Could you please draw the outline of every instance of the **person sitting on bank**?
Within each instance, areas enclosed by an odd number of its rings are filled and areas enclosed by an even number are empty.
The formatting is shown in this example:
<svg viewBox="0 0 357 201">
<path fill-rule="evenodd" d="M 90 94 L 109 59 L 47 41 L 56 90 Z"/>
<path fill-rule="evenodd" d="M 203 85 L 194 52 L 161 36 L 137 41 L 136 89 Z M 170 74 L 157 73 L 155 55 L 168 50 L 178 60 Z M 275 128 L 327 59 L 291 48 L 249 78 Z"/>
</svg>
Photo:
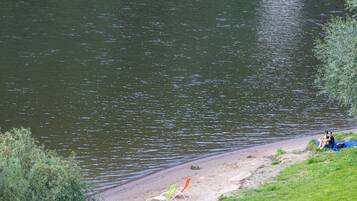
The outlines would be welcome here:
<svg viewBox="0 0 357 201">
<path fill-rule="evenodd" d="M 331 131 L 326 130 L 324 136 L 320 138 L 319 137 L 320 144 L 319 142 L 319 147 L 320 149 L 327 148 L 333 148 L 335 143 L 335 141 Z"/>
<path fill-rule="evenodd" d="M 329 134 L 330 140 L 330 144 L 329 142 L 328 148 L 329 148 L 333 149 L 335 145 L 335 141 L 332 131 L 330 131 Z"/>
</svg>

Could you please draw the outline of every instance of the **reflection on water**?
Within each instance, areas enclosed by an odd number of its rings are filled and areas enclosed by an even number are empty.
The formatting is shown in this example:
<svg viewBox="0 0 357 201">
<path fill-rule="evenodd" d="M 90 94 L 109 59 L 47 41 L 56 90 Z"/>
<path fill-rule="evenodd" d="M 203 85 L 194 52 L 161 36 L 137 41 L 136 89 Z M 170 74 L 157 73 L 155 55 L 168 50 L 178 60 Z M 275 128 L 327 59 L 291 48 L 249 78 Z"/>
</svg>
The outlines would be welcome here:
<svg viewBox="0 0 357 201">
<path fill-rule="evenodd" d="M 303 0 L 280 0 L 276 1 L 272 0 L 264 0 L 260 2 L 259 7 L 257 14 L 260 20 L 259 21 L 257 35 L 258 33 L 258 40 L 261 48 L 265 49 L 264 47 L 268 48 L 271 51 L 275 51 L 276 53 L 272 55 L 278 56 L 281 54 L 288 57 L 287 53 L 291 52 L 295 49 L 290 48 L 298 46 L 302 39 L 303 39 L 302 35 L 304 34 L 302 27 L 304 20 L 302 15 L 303 11 Z M 294 57 L 291 54 L 290 57 Z"/>
<path fill-rule="evenodd" d="M 356 122 L 348 118 L 344 109 L 326 101 L 323 97 L 317 97 L 313 83 L 316 63 L 311 53 L 312 38 L 320 32 L 320 24 L 343 9 L 335 1 L 325 0 L 306 1 L 302 0 L 210 1 L 109 1 L 105 4 L 99 1 L 38 1 L 34 2 L 5 0 L 0 2 L 0 71 L 0 126 L 4 129 L 21 126 L 31 127 L 36 137 L 49 148 L 55 149 L 65 156 L 72 151 L 76 152 L 88 179 L 98 191 L 111 187 L 164 168 L 205 155 L 232 150 L 329 128 L 342 128 L 356 126 Z"/>
</svg>

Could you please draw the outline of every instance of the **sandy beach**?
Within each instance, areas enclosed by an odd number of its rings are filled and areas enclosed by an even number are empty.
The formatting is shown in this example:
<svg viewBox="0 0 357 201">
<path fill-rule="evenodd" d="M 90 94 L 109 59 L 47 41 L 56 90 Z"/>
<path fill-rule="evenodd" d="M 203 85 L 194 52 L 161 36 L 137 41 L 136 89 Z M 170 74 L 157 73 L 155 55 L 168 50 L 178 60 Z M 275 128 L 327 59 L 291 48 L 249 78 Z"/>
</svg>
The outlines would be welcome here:
<svg viewBox="0 0 357 201">
<path fill-rule="evenodd" d="M 98 196 L 101 200 L 108 201 L 143 201 L 166 192 L 171 184 L 176 183 L 182 187 L 186 178 L 191 177 L 191 183 L 187 191 L 191 201 L 217 201 L 221 195 L 227 195 L 240 189 L 247 187 L 255 187 L 260 185 L 265 182 L 270 180 L 286 167 L 297 162 L 305 160 L 309 157 L 310 152 L 306 150 L 306 146 L 309 140 L 316 139 L 318 135 L 306 136 L 253 147 L 205 158 L 187 163 L 168 169 L 161 171 L 126 184 L 106 191 Z M 287 153 L 281 155 L 279 159 L 281 162 L 275 165 L 272 164 L 273 157 L 279 148 L 283 150 Z M 199 166 L 200 170 L 192 170 L 190 166 Z M 347 130 L 357 132 L 357 129 Z"/>
</svg>

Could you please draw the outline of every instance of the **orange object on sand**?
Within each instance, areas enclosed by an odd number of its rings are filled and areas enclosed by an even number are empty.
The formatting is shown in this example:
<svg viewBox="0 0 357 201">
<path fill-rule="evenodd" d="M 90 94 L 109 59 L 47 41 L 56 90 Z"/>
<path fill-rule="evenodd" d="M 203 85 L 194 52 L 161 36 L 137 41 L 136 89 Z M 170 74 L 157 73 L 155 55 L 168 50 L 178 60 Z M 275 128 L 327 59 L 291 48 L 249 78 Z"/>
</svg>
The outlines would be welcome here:
<svg viewBox="0 0 357 201">
<path fill-rule="evenodd" d="M 182 194 L 187 188 L 188 188 L 190 184 L 191 178 L 187 178 L 185 182 L 184 186 L 181 191 Z"/>
</svg>

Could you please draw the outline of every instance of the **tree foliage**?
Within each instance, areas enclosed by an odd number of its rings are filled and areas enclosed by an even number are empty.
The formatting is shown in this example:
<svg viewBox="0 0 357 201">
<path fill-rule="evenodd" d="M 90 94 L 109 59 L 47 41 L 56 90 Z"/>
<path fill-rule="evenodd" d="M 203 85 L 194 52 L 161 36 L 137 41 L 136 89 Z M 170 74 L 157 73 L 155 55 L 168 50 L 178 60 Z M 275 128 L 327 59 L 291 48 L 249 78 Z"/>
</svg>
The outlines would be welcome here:
<svg viewBox="0 0 357 201">
<path fill-rule="evenodd" d="M 346 4 L 348 9 L 352 11 L 356 11 L 357 9 L 357 0 L 346 0 Z"/>
<path fill-rule="evenodd" d="M 357 22 L 353 15 L 357 7 L 357 0 L 347 0 L 347 8 L 352 12 L 352 16 L 340 17 L 333 18 L 329 23 L 324 26 L 324 31 L 325 35 L 322 39 L 318 40 L 314 50 L 316 56 L 321 62 L 319 69 L 318 77 L 316 81 L 322 92 L 328 94 L 329 97 L 338 101 L 343 105 L 350 107 L 351 114 L 357 116 Z"/>
<path fill-rule="evenodd" d="M 0 201 L 84 201 L 89 199 L 86 195 L 88 187 L 83 182 L 79 166 L 73 157 L 65 159 L 59 156 L 54 152 L 45 150 L 43 146 L 37 145 L 31 136 L 31 132 L 26 129 L 13 129 L 0 135 Z"/>
</svg>

